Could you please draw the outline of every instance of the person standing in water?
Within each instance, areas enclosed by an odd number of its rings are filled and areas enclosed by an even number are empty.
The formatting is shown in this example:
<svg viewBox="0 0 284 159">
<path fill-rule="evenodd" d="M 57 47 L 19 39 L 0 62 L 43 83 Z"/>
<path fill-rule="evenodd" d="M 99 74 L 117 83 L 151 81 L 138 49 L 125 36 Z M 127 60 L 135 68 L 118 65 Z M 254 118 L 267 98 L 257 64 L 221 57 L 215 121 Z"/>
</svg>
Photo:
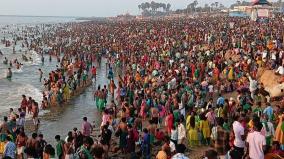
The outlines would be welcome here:
<svg viewBox="0 0 284 159">
<path fill-rule="evenodd" d="M 8 68 L 7 74 L 6 77 L 7 79 L 11 80 L 12 76 L 12 73 L 11 68 Z"/>
<path fill-rule="evenodd" d="M 40 76 L 39 81 L 40 79 L 40 83 L 42 81 L 43 71 L 40 69 L 38 69 Z"/>
</svg>

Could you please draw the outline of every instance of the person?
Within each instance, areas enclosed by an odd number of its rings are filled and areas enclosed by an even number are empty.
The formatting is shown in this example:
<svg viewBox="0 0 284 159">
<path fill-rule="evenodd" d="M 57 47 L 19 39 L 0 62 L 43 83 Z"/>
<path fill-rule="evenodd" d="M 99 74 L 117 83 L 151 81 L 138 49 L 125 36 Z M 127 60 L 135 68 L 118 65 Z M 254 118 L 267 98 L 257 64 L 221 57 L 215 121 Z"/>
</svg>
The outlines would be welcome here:
<svg viewBox="0 0 284 159">
<path fill-rule="evenodd" d="M 56 143 L 57 141 L 56 146 L 56 153 L 59 159 L 65 159 L 64 144 L 66 143 L 64 141 L 60 139 L 60 135 L 56 135 L 55 137 Z"/>
<path fill-rule="evenodd" d="M 278 116 L 278 122 L 275 132 L 274 139 L 272 140 L 277 141 L 278 141 L 282 147 L 283 144 L 284 146 L 284 133 L 282 128 L 284 117 L 284 109 L 282 109 L 281 108 L 280 113 Z"/>
<path fill-rule="evenodd" d="M 38 139 L 37 141 L 38 134 L 37 133 L 33 133 L 31 137 L 31 138 L 28 139 L 26 143 L 26 148 L 28 148 L 37 149 L 38 147 Z"/>
<path fill-rule="evenodd" d="M 135 153 L 135 137 L 134 130 L 131 124 L 128 124 L 127 127 L 128 131 L 127 142 L 127 152 L 131 154 Z"/>
<path fill-rule="evenodd" d="M 151 154 L 150 141 L 150 135 L 148 129 L 144 128 L 143 131 L 144 135 L 143 135 L 141 148 L 142 152 L 142 156 L 146 159 L 150 159 L 151 158 Z"/>
<path fill-rule="evenodd" d="M 34 101 L 33 103 L 32 101 L 32 113 L 33 123 L 35 127 L 35 130 L 37 130 L 39 125 L 39 121 L 38 116 L 39 110 L 38 103 Z"/>
<path fill-rule="evenodd" d="M 67 141 L 64 145 L 65 159 L 73 159 L 73 156 L 75 152 L 73 146 L 73 142 L 72 144 L 73 140 L 73 137 L 69 137 L 68 136 Z"/>
<path fill-rule="evenodd" d="M 91 124 L 87 121 L 87 117 L 83 117 L 83 122 L 81 127 L 82 131 L 82 135 L 84 135 L 86 137 L 90 136 L 92 132 L 92 128 L 93 129 Z"/>
<path fill-rule="evenodd" d="M 38 69 L 39 73 L 39 77 L 40 75 L 39 79 L 40 83 L 42 81 L 43 71 L 40 69 Z"/>
<path fill-rule="evenodd" d="M 43 159 L 55 159 L 55 150 L 52 146 L 52 145 L 49 144 L 45 146 L 43 154 Z"/>
<path fill-rule="evenodd" d="M 273 119 L 272 118 L 273 113 L 273 109 L 270 103 L 267 102 L 266 104 L 266 108 L 263 110 L 263 114 L 266 114 L 267 115 L 269 120 Z"/>
<path fill-rule="evenodd" d="M 205 151 L 205 153 L 204 158 L 209 159 L 218 159 L 218 153 L 214 150 L 209 150 Z"/>
<path fill-rule="evenodd" d="M 275 134 L 274 126 L 273 125 L 268 118 L 268 116 L 267 115 L 263 115 L 263 119 L 262 123 L 263 125 L 263 129 L 264 131 L 262 132 L 265 132 L 266 141 L 267 149 L 267 151 L 270 146 L 271 146 L 273 137 Z"/>
<path fill-rule="evenodd" d="M 190 116 L 189 114 L 186 121 L 187 132 L 188 131 L 187 135 L 188 141 L 190 146 L 197 146 L 198 144 L 198 129 L 196 125 L 195 116 L 194 112 L 192 112 Z"/>
<path fill-rule="evenodd" d="M 185 153 L 186 147 L 184 144 L 177 144 L 176 148 L 176 152 L 178 152 L 174 155 L 173 155 L 171 159 L 188 159 L 190 158 L 186 157 L 184 153 Z"/>
<path fill-rule="evenodd" d="M 0 141 L 3 142 L 5 141 L 7 135 L 8 127 L 8 118 L 9 117 L 5 116 L 3 117 L 3 121 L 0 126 L 0 134 L 1 136 Z"/>
<path fill-rule="evenodd" d="M 7 75 L 6 73 L 6 78 L 9 80 L 11 80 L 12 76 L 12 73 L 11 68 L 8 68 Z"/>
<path fill-rule="evenodd" d="M 202 133 L 203 137 L 203 143 L 206 145 L 210 145 L 210 131 L 209 122 L 206 117 L 205 114 L 201 114 L 200 117 L 200 129 Z"/>
<path fill-rule="evenodd" d="M 219 154 L 217 155 L 224 156 L 226 154 L 229 149 L 229 133 L 223 128 L 223 124 L 224 122 L 223 118 L 217 118 L 216 136 L 216 139 L 214 143 L 214 147 L 216 151 Z"/>
<path fill-rule="evenodd" d="M 12 142 L 12 140 L 9 135 L 8 137 L 7 135 L 6 140 L 7 142 L 4 148 L 3 159 L 15 159 L 16 157 L 16 146 L 14 142 Z"/>
<path fill-rule="evenodd" d="M 79 151 L 81 152 L 80 154 L 80 158 L 93 159 L 93 155 L 92 157 L 90 150 L 92 144 L 93 146 L 93 143 L 92 138 L 88 137 L 86 137 L 83 139 L 83 143 L 82 146 L 81 146 Z"/>
<path fill-rule="evenodd" d="M 257 123 L 254 123 L 254 131 L 249 133 L 246 140 L 248 149 L 247 154 L 249 154 L 249 157 L 253 159 L 264 159 L 264 154 L 266 143 L 266 141 L 265 136 L 260 133 L 261 130 L 263 125 L 259 122 L 255 122 Z"/>
<path fill-rule="evenodd" d="M 184 126 L 182 122 L 184 121 L 181 119 L 179 119 L 177 133 L 178 131 L 178 144 L 180 144 L 184 143 L 184 141 L 186 137 L 186 131 Z"/>
<path fill-rule="evenodd" d="M 174 144 L 175 142 L 175 145 L 177 145 L 178 139 L 178 132 L 175 125 L 172 127 L 171 134 L 171 140 Z"/>
<path fill-rule="evenodd" d="M 242 124 L 241 123 L 243 119 L 242 118 L 239 114 L 235 114 L 233 118 L 234 120 L 232 127 L 233 125 L 234 140 L 233 145 L 234 151 L 230 152 L 232 153 L 230 154 L 232 159 L 237 159 L 243 156 L 244 155 L 245 139 L 244 128 Z"/>
<path fill-rule="evenodd" d="M 28 102 L 27 99 L 25 95 L 22 95 L 22 99 L 20 108 L 21 108 L 25 113 L 28 106 Z"/>
<path fill-rule="evenodd" d="M 93 77 L 96 81 L 96 75 L 97 73 L 95 65 L 94 67 L 93 65 L 91 70 L 92 74 L 92 79 Z"/>
<path fill-rule="evenodd" d="M 16 139 L 17 151 L 17 158 L 20 159 L 24 159 L 24 151 L 28 138 L 25 134 L 23 130 L 21 132 L 20 130 L 19 136 L 18 134 Z"/>
<path fill-rule="evenodd" d="M 157 153 L 156 158 L 157 159 L 168 159 L 168 156 L 166 152 L 167 152 L 166 147 L 167 146 L 163 145 L 161 150 Z"/>
<path fill-rule="evenodd" d="M 40 134 L 38 135 L 37 148 L 36 147 L 37 156 L 40 156 L 38 157 L 43 158 L 43 153 L 44 149 L 47 144 L 48 143 L 44 140 L 43 135 L 44 134 Z"/>
<path fill-rule="evenodd" d="M 106 155 L 107 158 L 108 156 L 108 151 L 110 147 L 110 142 L 112 133 L 110 129 L 108 129 L 108 125 L 103 125 L 102 128 L 101 139 L 100 143 L 101 143 L 104 149 L 104 151 Z"/>
<path fill-rule="evenodd" d="M 103 159 L 104 149 L 100 146 L 96 145 L 93 149 L 92 151 L 93 155 L 94 153 L 93 158 L 98 159 Z"/>
</svg>

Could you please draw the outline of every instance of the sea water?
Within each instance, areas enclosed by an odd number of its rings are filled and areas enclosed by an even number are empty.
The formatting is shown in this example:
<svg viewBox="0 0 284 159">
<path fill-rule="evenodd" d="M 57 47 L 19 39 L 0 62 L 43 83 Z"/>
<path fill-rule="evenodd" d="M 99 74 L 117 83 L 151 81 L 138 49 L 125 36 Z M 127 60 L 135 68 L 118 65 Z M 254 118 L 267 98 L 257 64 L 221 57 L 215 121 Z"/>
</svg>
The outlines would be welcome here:
<svg viewBox="0 0 284 159">
<path fill-rule="evenodd" d="M 41 63 L 41 57 L 36 51 L 29 51 L 25 48 L 21 47 L 20 41 L 15 47 L 16 53 L 13 55 L 13 44 L 9 47 L 5 47 L 5 45 L 1 43 L 0 48 L 4 55 L 0 55 L 0 121 L 4 115 L 8 115 L 9 108 L 14 108 L 15 112 L 20 107 L 21 97 L 24 93 L 27 97 L 31 97 L 37 101 L 40 106 L 42 99 L 43 84 L 39 80 L 39 74 L 38 69 L 41 68 L 44 74 L 42 79 L 48 77 L 49 72 L 56 69 L 57 61 L 54 57 L 50 63 L 49 56 L 45 54 L 45 62 Z M 80 125 L 84 116 L 88 117 L 89 121 L 96 121 L 96 125 L 99 125 L 100 119 L 99 114 L 96 110 L 93 98 L 93 88 L 91 87 L 86 89 L 84 93 L 78 97 L 72 99 L 68 105 L 63 107 L 57 107 L 46 110 L 47 111 L 40 110 L 40 119 L 41 121 L 39 131 L 43 133 L 45 138 L 48 142 L 54 143 L 54 136 L 58 134 L 63 135 L 67 134 L 68 131 L 73 129 L 73 127 L 78 127 L 80 130 Z M 26 27 L 32 27 L 37 25 L 50 23 L 52 24 L 76 21 L 74 18 L 38 17 L 32 17 L 0 16 L 0 38 L 13 39 L 13 33 L 18 33 Z M 24 63 L 20 69 L 16 69 L 14 65 L 12 68 L 13 76 L 10 82 L 6 77 L 7 69 L 11 66 L 3 64 L 4 57 L 7 57 L 9 61 L 17 58 L 20 63 Z M 97 69 L 98 75 L 96 85 L 107 85 L 105 65 L 102 63 L 102 67 Z M 24 62 L 22 59 L 22 54 L 25 54 L 33 59 L 33 62 Z M 105 63 L 105 59 L 101 62 Z"/>
</svg>

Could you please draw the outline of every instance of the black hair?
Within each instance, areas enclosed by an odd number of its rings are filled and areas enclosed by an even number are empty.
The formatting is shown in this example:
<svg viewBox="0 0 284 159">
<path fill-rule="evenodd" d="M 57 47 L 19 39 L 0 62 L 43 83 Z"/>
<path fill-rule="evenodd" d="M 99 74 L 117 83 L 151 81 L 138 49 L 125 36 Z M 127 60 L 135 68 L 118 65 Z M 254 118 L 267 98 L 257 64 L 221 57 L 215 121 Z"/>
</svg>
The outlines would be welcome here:
<svg viewBox="0 0 284 159">
<path fill-rule="evenodd" d="M 56 140 L 60 140 L 60 135 L 56 135 L 55 138 Z"/>
</svg>

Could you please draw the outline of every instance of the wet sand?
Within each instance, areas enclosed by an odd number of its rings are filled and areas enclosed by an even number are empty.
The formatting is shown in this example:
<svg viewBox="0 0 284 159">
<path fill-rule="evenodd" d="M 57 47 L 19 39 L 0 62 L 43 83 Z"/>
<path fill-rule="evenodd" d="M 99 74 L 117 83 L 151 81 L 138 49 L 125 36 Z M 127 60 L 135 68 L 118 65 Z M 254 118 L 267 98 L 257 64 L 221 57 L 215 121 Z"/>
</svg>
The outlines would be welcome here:
<svg viewBox="0 0 284 159">
<path fill-rule="evenodd" d="M 44 137 L 48 143 L 54 144 L 55 143 L 54 139 L 55 135 L 60 135 L 64 138 L 66 137 L 61 135 L 67 135 L 68 131 L 69 131 L 76 127 L 80 130 L 81 126 L 82 119 L 84 116 L 88 117 L 88 121 L 95 124 L 96 128 L 100 124 L 101 120 L 100 112 L 97 111 L 93 95 L 94 90 L 93 86 L 89 85 L 86 89 L 81 88 L 80 93 L 76 92 L 78 95 L 71 97 L 73 98 L 62 106 L 57 106 L 49 108 L 50 112 L 40 116 L 40 124 L 38 132 L 44 134 Z M 106 75 L 105 59 L 103 59 L 101 65 L 97 67 L 97 76 L 96 87 L 99 85 L 103 86 L 109 84 Z M 31 120 L 28 120 L 26 124 L 28 130 L 28 134 L 32 133 L 34 129 L 33 125 Z"/>
</svg>

